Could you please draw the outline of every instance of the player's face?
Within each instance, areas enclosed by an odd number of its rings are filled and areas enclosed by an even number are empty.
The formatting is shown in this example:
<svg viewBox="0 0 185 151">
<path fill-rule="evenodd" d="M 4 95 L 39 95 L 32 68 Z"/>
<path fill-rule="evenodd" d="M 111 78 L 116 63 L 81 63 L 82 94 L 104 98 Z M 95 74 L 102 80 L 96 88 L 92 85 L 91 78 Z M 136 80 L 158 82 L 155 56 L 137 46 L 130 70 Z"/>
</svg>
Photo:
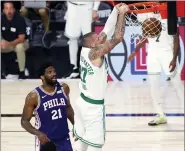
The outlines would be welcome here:
<svg viewBox="0 0 185 151">
<path fill-rule="evenodd" d="M 55 67 L 49 66 L 51 67 L 48 67 L 45 71 L 44 79 L 47 84 L 52 85 L 56 84 L 57 80 L 56 76 L 56 72 L 54 68 Z"/>
<path fill-rule="evenodd" d="M 98 35 L 95 33 L 93 34 L 92 35 L 92 40 L 94 41 L 98 39 Z"/>
<path fill-rule="evenodd" d="M 12 3 L 6 3 L 5 2 L 3 11 L 6 16 L 8 19 L 12 19 L 15 12 L 15 11 L 14 7 Z"/>
<path fill-rule="evenodd" d="M 106 39 L 105 39 L 101 36 L 99 36 L 99 35 L 95 33 L 95 34 L 92 35 L 92 41 L 94 41 L 94 46 L 96 46 L 104 43 Z"/>
</svg>

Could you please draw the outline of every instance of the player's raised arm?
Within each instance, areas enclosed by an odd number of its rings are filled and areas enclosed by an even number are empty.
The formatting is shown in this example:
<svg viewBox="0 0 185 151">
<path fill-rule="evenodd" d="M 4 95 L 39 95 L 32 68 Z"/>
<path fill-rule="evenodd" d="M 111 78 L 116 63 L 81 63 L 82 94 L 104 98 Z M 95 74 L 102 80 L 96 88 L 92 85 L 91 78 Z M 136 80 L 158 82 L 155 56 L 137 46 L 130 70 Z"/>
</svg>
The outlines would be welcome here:
<svg viewBox="0 0 185 151">
<path fill-rule="evenodd" d="M 26 98 L 21 119 L 21 126 L 28 132 L 34 135 L 38 136 L 38 137 L 42 144 L 43 144 L 49 141 L 48 137 L 46 135 L 39 131 L 31 125 L 30 121 L 32 117 L 33 113 L 34 110 L 37 105 L 38 101 L 37 103 L 38 98 L 36 93 L 35 92 L 31 92 L 31 94 L 30 92 Z"/>
<path fill-rule="evenodd" d="M 68 85 L 64 83 L 62 83 L 62 86 L 67 97 L 68 98 L 67 103 L 67 117 L 70 121 L 73 126 L 74 124 L 74 112 L 70 102 L 69 93 L 70 93 L 70 89 Z"/>
<path fill-rule="evenodd" d="M 143 38 L 139 41 L 142 41 L 137 44 L 135 49 L 128 58 L 128 62 L 129 62 L 133 59 L 140 49 L 144 46 L 147 41 L 147 39 L 145 38 Z"/>
<path fill-rule="evenodd" d="M 113 10 L 110 15 L 105 24 L 104 28 L 98 36 L 99 37 L 95 40 L 94 45 L 99 45 L 101 42 L 106 40 L 107 38 L 107 36 L 111 36 L 111 35 L 113 32 L 114 31 L 117 20 L 118 15 L 118 11 L 117 7 L 121 5 L 122 4 L 117 4 L 113 9 Z"/>
<path fill-rule="evenodd" d="M 114 37 L 110 40 L 105 41 L 105 43 L 99 45 L 94 47 L 95 48 L 92 48 L 89 54 L 89 58 L 91 61 L 101 57 L 106 54 L 113 49 L 116 45 L 122 41 L 123 36 L 125 28 L 125 14 L 128 10 L 128 6 L 124 5 L 121 5 L 117 8 L 119 12 L 119 16 L 118 14 L 115 30 L 113 36 Z"/>
</svg>

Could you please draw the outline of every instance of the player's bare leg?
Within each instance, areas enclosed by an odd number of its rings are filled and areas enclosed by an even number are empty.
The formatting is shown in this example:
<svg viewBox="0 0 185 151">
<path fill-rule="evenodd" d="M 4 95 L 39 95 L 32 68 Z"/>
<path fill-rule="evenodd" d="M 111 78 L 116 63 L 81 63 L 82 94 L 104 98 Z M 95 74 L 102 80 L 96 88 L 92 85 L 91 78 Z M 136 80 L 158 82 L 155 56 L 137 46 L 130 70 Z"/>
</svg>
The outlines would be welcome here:
<svg viewBox="0 0 185 151">
<path fill-rule="evenodd" d="M 148 76 L 150 84 L 151 98 L 152 96 L 153 105 L 155 109 L 155 111 L 157 114 L 157 115 L 154 120 L 150 121 L 148 124 L 151 126 L 162 124 L 163 124 L 167 123 L 166 116 L 163 111 L 162 106 L 163 101 L 162 99 L 162 95 L 164 95 L 163 92 L 160 91 L 160 74 L 149 74 Z"/>
</svg>

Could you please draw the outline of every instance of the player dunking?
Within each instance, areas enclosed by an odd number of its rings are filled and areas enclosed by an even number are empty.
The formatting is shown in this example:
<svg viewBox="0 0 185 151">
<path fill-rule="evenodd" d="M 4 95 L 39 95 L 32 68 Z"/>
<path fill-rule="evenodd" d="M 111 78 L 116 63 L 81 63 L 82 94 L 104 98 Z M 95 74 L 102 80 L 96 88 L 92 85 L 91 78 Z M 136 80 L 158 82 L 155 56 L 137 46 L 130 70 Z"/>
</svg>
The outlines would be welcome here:
<svg viewBox="0 0 185 151">
<path fill-rule="evenodd" d="M 42 81 L 43 85 L 36 88 L 31 92 L 27 95 L 22 115 L 21 122 L 22 127 L 28 132 L 36 136 L 36 146 L 39 151 L 44 145 L 46 143 L 50 141 L 56 145 L 58 151 L 72 151 L 71 142 L 70 142 L 68 126 L 67 117 L 73 125 L 74 123 L 74 113 L 71 105 L 69 99 L 69 88 L 67 84 L 63 83 L 61 84 L 57 82 L 56 77 L 56 73 L 54 68 L 51 63 L 46 63 L 41 67 L 39 71 L 39 75 Z M 32 117 L 33 111 L 35 114 L 35 128 L 31 125 L 30 121 Z"/>
<path fill-rule="evenodd" d="M 87 34 L 83 36 L 82 41 L 82 45 L 83 45 L 80 58 L 80 74 L 81 78 L 80 85 L 80 89 L 81 93 L 79 98 L 76 102 L 75 113 L 75 117 L 74 134 L 78 139 L 75 147 L 77 151 L 101 151 L 104 144 L 105 138 L 105 122 L 104 101 L 105 93 L 107 86 L 107 67 L 104 55 L 111 51 L 117 44 L 121 42 L 123 37 L 125 24 L 125 14 L 128 9 L 127 5 L 123 4 L 117 4 L 114 8 L 106 23 L 105 28 L 99 36 L 93 32 Z M 107 34 L 111 33 L 111 31 L 115 26 L 115 30 L 112 39 L 106 41 Z"/>
<path fill-rule="evenodd" d="M 152 121 L 148 123 L 151 126 L 156 125 L 163 124 L 167 123 L 166 117 L 164 113 L 162 108 L 162 104 L 163 100 L 162 99 L 162 94 L 164 97 L 165 93 L 164 91 L 163 95 L 159 89 L 160 87 L 160 78 L 161 70 L 163 69 L 166 76 L 171 77 L 175 74 L 176 64 L 178 53 L 179 36 L 178 32 L 177 34 L 173 36 L 168 34 L 167 19 L 163 19 L 161 20 L 162 26 L 162 30 L 160 35 L 156 38 L 148 38 L 149 45 L 148 46 L 147 67 L 148 77 L 150 84 L 150 89 L 154 107 L 157 114 L 156 118 Z M 131 55 L 130 55 L 128 60 L 131 61 L 137 53 L 144 45 L 147 41 L 147 39 L 145 39 L 145 40 L 137 45 L 135 49 Z M 137 20 L 144 21 L 144 17 L 146 19 L 147 15 L 149 17 L 155 17 L 156 14 L 150 13 L 146 14 L 142 14 Z"/>
</svg>

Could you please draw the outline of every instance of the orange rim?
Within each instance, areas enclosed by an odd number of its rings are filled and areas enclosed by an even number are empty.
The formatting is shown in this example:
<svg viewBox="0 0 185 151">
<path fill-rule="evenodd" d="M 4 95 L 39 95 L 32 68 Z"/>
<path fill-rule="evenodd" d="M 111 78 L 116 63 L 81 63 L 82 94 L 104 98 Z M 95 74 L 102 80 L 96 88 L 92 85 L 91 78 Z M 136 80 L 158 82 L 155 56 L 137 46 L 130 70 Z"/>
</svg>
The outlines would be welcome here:
<svg viewBox="0 0 185 151">
<path fill-rule="evenodd" d="M 142 5 L 148 6 L 159 5 L 159 3 L 157 2 L 138 2 L 140 3 L 135 3 L 127 5 L 130 7 L 131 6 L 144 6 Z"/>
<path fill-rule="evenodd" d="M 139 2 L 141 3 L 136 3 L 130 4 L 128 5 L 130 9 L 128 12 L 129 13 L 137 13 L 135 14 L 143 13 L 154 12 L 158 12 L 160 13 L 162 18 L 167 18 L 167 3 L 165 2 L 161 3 L 155 2 Z M 134 8 L 138 8 L 137 10 Z"/>
</svg>

